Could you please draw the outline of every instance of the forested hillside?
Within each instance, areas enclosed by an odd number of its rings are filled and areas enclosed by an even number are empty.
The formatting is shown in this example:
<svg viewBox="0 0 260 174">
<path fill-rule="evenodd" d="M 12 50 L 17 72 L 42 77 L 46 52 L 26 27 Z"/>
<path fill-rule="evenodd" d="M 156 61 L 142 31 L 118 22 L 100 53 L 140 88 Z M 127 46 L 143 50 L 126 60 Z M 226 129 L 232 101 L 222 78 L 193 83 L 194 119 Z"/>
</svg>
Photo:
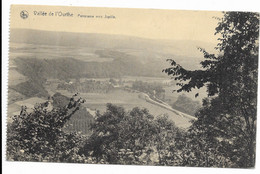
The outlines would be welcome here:
<svg viewBox="0 0 260 174">
<path fill-rule="evenodd" d="M 24 75 L 28 77 L 35 78 L 39 76 L 34 72 L 40 71 L 42 76 L 46 78 L 68 79 L 71 78 L 83 78 L 81 77 L 90 78 L 103 78 L 127 76 L 135 76 L 139 75 L 142 76 L 157 77 L 161 77 L 165 75 L 161 73 L 161 66 L 147 65 L 140 64 L 140 62 L 135 59 L 119 58 L 114 60 L 110 62 L 86 62 L 78 60 L 72 58 L 41 60 L 43 59 L 28 59 L 24 58 L 22 59 L 17 59 L 15 60 L 17 67 L 17 71 Z M 153 71 L 149 70 L 153 69 Z"/>
</svg>

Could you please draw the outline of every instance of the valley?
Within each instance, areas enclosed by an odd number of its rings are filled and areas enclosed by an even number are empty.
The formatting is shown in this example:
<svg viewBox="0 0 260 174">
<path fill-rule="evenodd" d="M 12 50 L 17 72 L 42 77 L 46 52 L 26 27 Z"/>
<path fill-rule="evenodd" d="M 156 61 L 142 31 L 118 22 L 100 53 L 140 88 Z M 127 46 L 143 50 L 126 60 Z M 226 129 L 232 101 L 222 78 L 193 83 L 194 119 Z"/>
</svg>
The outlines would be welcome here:
<svg viewBox="0 0 260 174">
<path fill-rule="evenodd" d="M 126 111 L 133 109 L 134 107 L 145 108 L 154 116 L 167 115 L 178 127 L 185 128 L 189 127 L 191 124 L 192 117 L 184 117 L 185 114 L 193 116 L 195 109 L 200 106 L 203 98 L 207 96 L 205 88 L 187 93 L 173 93 L 172 91 L 177 88 L 175 81 L 161 71 L 169 66 L 166 58 L 175 58 L 178 62 L 191 69 L 197 68 L 201 59 L 197 50 L 196 44 L 201 44 L 209 48 L 210 44 L 181 41 L 180 42 L 160 40 L 157 41 L 146 39 L 127 36 L 117 36 L 97 34 L 83 34 L 67 33 L 41 32 L 41 36 L 38 37 L 38 31 L 22 30 L 19 32 L 31 34 L 24 38 L 18 34 L 18 30 L 14 29 L 12 33 L 10 45 L 10 51 L 9 90 L 8 121 L 11 121 L 11 116 L 19 114 L 21 106 L 27 106 L 28 110 L 32 110 L 36 103 L 42 103 L 48 100 L 53 96 L 58 94 L 69 98 L 77 92 L 85 101 L 81 114 L 86 115 L 89 120 L 89 113 L 93 118 L 98 110 L 101 114 L 106 111 L 106 105 L 109 103 L 124 107 Z M 70 128 L 70 130 L 79 130 L 79 127 L 89 129 L 89 125 L 91 121 L 84 122 L 84 116 L 75 116 L 73 123 L 78 125 Z M 185 107 L 187 104 L 192 106 L 188 111 Z M 197 92 L 201 94 L 196 98 L 194 97 Z M 180 96 L 185 98 L 179 101 Z M 185 102 L 179 104 L 178 101 Z"/>
</svg>

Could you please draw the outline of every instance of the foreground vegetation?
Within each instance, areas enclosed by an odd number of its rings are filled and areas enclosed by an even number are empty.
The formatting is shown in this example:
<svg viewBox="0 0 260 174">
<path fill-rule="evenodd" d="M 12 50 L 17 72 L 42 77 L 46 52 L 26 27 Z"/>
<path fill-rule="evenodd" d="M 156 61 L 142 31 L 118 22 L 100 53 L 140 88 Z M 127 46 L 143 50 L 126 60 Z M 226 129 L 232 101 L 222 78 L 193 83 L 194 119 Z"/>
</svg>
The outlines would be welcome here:
<svg viewBox="0 0 260 174">
<path fill-rule="evenodd" d="M 253 167 L 255 163 L 256 124 L 257 96 L 258 63 L 259 35 L 259 14 L 247 12 L 226 12 L 223 19 L 219 19 L 220 21 L 216 29 L 216 34 L 221 34 L 220 42 L 216 48 L 219 52 L 219 55 L 210 54 L 205 49 L 200 49 L 204 55 L 205 60 L 201 62 L 203 70 L 197 70 L 193 71 L 187 70 L 173 60 L 169 60 L 171 64 L 170 68 L 165 69 L 165 72 L 176 80 L 181 81 L 177 84 L 181 87 L 177 91 L 179 92 L 184 91 L 188 92 L 195 88 L 200 88 L 206 85 L 209 98 L 204 100 L 203 107 L 196 115 L 199 121 L 194 122 L 191 129 L 199 135 L 201 135 L 200 141 L 203 140 L 205 145 L 203 148 L 199 148 L 200 151 L 208 151 L 219 149 L 221 153 L 241 167 Z"/>
<path fill-rule="evenodd" d="M 7 150 L 7 159 L 18 161 L 37 161 L 60 162 L 94 163 L 109 164 L 125 164 L 148 165 L 164 165 L 195 166 L 193 165 L 203 166 L 203 164 L 196 160 L 195 156 L 203 156 L 204 152 L 199 152 L 189 146 L 194 136 L 192 132 L 183 130 L 175 126 L 174 122 L 170 121 L 166 115 L 155 118 L 146 109 L 134 108 L 130 111 L 125 111 L 124 108 L 109 104 L 107 106 L 107 111 L 103 114 L 97 113 L 91 129 L 91 135 L 82 134 L 74 132 L 68 132 L 66 128 L 71 117 L 80 111 L 81 105 L 85 101 L 75 95 L 70 100 L 66 106 L 60 108 L 56 107 L 51 110 L 48 110 L 46 103 L 37 106 L 32 113 L 27 113 L 26 108 L 23 108 L 20 115 L 14 116 L 12 124 L 8 127 Z M 218 165 L 214 164 L 211 166 L 222 167 L 228 166 L 230 162 L 224 157 L 219 155 L 214 157 L 222 160 Z M 191 154 L 194 159 L 194 161 L 187 159 Z M 192 142 L 195 148 L 197 146 Z"/>
<path fill-rule="evenodd" d="M 190 91 L 194 88 L 199 88 L 206 86 L 210 97 L 203 100 L 203 106 L 196 114 L 197 119 L 188 130 L 183 130 L 178 127 L 164 115 L 156 118 L 145 109 L 135 108 L 127 112 L 124 108 L 109 104 L 103 114 L 97 112 L 91 127 L 91 132 L 88 136 L 71 132 L 67 132 L 65 128 L 71 117 L 79 111 L 84 101 L 76 95 L 69 99 L 66 105 L 62 105 L 49 109 L 47 103 L 38 105 L 32 112 L 28 113 L 23 107 L 21 113 L 13 117 L 13 122 L 8 125 L 7 144 L 7 160 L 29 161 L 69 162 L 88 163 L 115 164 L 160 165 L 215 167 L 237 167 L 250 168 L 255 166 L 256 120 L 256 110 L 258 59 L 259 13 L 226 12 L 215 31 L 221 34 L 220 43 L 216 49 L 221 53 L 217 56 L 201 49 L 206 60 L 201 62 L 203 70 L 188 71 L 174 61 L 170 59 L 171 67 L 164 70 L 167 74 L 180 81 L 177 92 Z"/>
</svg>

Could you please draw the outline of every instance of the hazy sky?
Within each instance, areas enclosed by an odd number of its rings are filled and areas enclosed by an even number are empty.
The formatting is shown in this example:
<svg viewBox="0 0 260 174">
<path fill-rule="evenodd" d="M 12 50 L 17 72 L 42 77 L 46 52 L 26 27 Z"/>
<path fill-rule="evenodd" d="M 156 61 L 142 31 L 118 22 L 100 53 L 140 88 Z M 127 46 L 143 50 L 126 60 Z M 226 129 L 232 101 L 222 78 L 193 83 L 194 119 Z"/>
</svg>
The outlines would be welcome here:
<svg viewBox="0 0 260 174">
<path fill-rule="evenodd" d="M 156 39 L 192 40 L 196 40 L 216 43 L 216 36 L 214 36 L 215 28 L 218 22 L 213 16 L 219 17 L 223 16 L 221 12 L 199 11 L 156 10 L 152 9 L 131 9 L 109 8 L 91 8 L 43 6 L 12 6 L 11 11 L 11 17 L 10 28 L 25 28 L 42 30 L 57 31 L 75 32 L 98 33 L 115 34 L 135 36 Z M 20 12 L 24 10 L 28 11 L 29 17 L 23 20 L 20 16 Z M 61 13 L 55 13 L 60 11 L 63 14 L 73 14 L 73 17 L 63 16 L 59 16 Z M 37 13 L 43 12 L 46 14 L 40 15 L 34 15 Z M 111 17 L 113 16 L 116 18 L 105 18 L 106 15 Z M 53 12 L 53 16 L 49 16 L 50 12 Z M 96 18 L 96 16 L 103 16 L 103 18 Z M 94 16 L 94 18 L 90 18 L 85 16 Z"/>
</svg>

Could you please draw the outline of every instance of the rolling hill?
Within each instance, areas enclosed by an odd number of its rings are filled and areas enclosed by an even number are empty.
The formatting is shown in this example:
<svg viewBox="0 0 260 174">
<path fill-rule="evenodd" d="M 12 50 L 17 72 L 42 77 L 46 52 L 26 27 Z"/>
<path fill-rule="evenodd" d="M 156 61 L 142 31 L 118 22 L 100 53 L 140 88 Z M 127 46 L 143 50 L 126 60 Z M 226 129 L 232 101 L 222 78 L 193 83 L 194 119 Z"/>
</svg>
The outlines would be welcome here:
<svg viewBox="0 0 260 174">
<path fill-rule="evenodd" d="M 11 29 L 10 42 L 19 43 L 24 43 L 36 45 L 59 46 L 71 47 L 75 49 L 80 47 L 87 48 L 95 48 L 98 50 L 103 49 L 115 50 L 135 56 L 139 59 L 147 61 L 145 63 L 155 59 L 162 61 L 165 61 L 166 58 L 172 57 L 178 61 L 182 61 L 187 67 L 191 68 L 193 67 L 185 64 L 192 62 L 193 66 L 197 63 L 203 59 L 202 53 L 199 52 L 197 48 L 200 47 L 204 48 L 211 52 L 214 50 L 215 44 L 198 41 L 186 40 L 158 40 L 136 37 L 132 36 L 116 35 L 103 34 L 95 33 L 76 33 L 64 32 L 46 31 L 26 29 Z M 187 60 L 183 62 L 184 58 Z"/>
<path fill-rule="evenodd" d="M 22 96 L 29 97 L 37 96 L 42 97 L 46 97 L 49 95 L 43 87 L 47 79 L 53 79 L 68 80 L 72 78 L 119 78 L 125 76 L 154 77 L 162 77 L 169 78 L 161 71 L 169 66 L 165 59 L 172 58 L 185 67 L 191 69 L 199 69 L 199 63 L 203 58 L 202 54 L 197 49 L 198 46 L 211 50 L 214 48 L 214 44 L 196 41 L 178 40 L 156 40 L 131 36 L 102 34 L 94 33 L 76 33 L 47 31 L 24 29 L 11 29 L 10 43 L 10 61 L 12 64 L 12 71 L 9 72 L 10 79 L 19 79 L 14 82 L 9 81 L 9 88 L 18 93 Z"/>
</svg>

